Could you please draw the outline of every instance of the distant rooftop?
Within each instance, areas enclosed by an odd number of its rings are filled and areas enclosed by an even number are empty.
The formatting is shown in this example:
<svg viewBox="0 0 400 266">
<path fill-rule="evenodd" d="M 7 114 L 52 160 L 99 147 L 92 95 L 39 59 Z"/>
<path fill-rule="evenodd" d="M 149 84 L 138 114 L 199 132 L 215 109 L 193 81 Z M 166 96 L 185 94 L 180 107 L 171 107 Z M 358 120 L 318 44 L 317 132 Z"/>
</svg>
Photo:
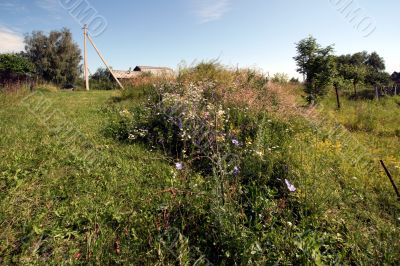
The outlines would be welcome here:
<svg viewBox="0 0 400 266">
<path fill-rule="evenodd" d="M 147 71 L 154 70 L 161 71 L 159 70 L 170 71 L 174 71 L 170 68 L 166 67 L 161 67 L 145 66 L 136 66 L 134 69 L 134 71 Z"/>
<path fill-rule="evenodd" d="M 114 75 L 119 79 L 132 79 L 137 77 L 143 73 L 150 73 L 156 75 L 165 75 L 163 74 L 172 75 L 174 74 L 174 72 L 171 68 L 165 67 L 142 66 L 137 66 L 132 70 L 126 70 L 128 71 L 122 70 L 113 70 Z"/>
<path fill-rule="evenodd" d="M 137 77 L 142 73 L 140 72 L 135 71 L 113 70 L 114 75 L 119 79 L 131 79 Z"/>
</svg>

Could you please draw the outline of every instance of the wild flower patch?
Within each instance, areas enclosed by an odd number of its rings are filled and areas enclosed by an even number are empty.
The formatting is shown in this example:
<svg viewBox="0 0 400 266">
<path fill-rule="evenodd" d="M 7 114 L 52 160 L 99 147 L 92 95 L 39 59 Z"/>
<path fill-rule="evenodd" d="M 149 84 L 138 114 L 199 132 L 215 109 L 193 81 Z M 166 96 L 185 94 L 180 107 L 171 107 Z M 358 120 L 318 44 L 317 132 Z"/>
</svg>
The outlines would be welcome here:
<svg viewBox="0 0 400 266">
<path fill-rule="evenodd" d="M 214 93 L 216 84 L 212 80 L 187 84 L 176 82 L 169 82 L 154 86 L 154 90 L 149 94 L 146 103 L 131 110 L 120 110 L 118 125 L 116 132 L 118 139 L 130 142 L 141 142 L 165 151 L 174 161 L 180 162 L 179 169 L 184 164 L 195 171 L 199 172 L 206 176 L 227 180 L 233 179 L 240 175 L 244 165 L 248 161 L 255 160 L 259 166 L 273 161 L 271 153 L 278 152 L 284 145 L 285 137 L 280 136 L 276 138 L 266 128 L 270 126 L 277 126 L 264 114 L 253 113 L 249 108 L 242 109 L 233 107 L 229 107 L 221 102 L 218 94 Z M 282 125 L 277 132 L 282 131 L 286 135 L 290 133 L 288 126 Z M 246 167 L 244 174 L 252 175 L 253 167 Z M 264 170 L 264 175 L 268 177 L 270 173 L 267 166 Z"/>
<path fill-rule="evenodd" d="M 266 82 L 265 78 L 250 71 L 228 71 L 209 64 L 202 64 L 196 67 L 182 71 L 176 81 L 165 81 L 149 86 L 135 94 L 141 97 L 132 108 L 121 108 L 113 117 L 107 131 L 129 146 L 147 147 L 151 150 L 163 151 L 169 164 L 171 177 L 160 193 L 168 196 L 161 206 L 153 207 L 148 221 L 155 219 L 155 227 L 152 231 L 160 242 L 157 251 L 163 262 L 182 262 L 183 257 L 188 264 L 196 264 L 199 258 L 218 265 L 253 264 L 350 264 L 370 260 L 366 257 L 358 258 L 365 253 L 359 250 L 364 245 L 362 241 L 351 238 L 368 228 L 354 229 L 360 218 L 367 220 L 367 216 L 358 210 L 368 196 L 361 183 L 367 171 L 357 169 L 347 160 L 341 157 L 339 152 L 350 149 L 337 139 L 329 139 L 326 134 L 316 132 L 313 126 L 291 112 L 297 102 L 297 97 L 289 97 L 295 85 L 280 86 Z M 169 234 L 171 230 L 180 238 L 172 243 Z M 374 246 L 377 252 L 383 252 L 386 248 Z M 366 233 L 365 239 L 372 234 Z"/>
<path fill-rule="evenodd" d="M 296 204 L 296 190 L 294 177 L 289 174 L 289 165 L 285 155 L 289 146 L 287 141 L 292 133 L 290 125 L 273 119 L 266 112 L 257 112 L 248 107 L 240 108 L 223 101 L 216 82 L 205 80 L 191 83 L 179 82 L 167 82 L 154 86 L 152 91 L 148 91 L 146 101 L 140 106 L 130 109 L 119 110 L 118 118 L 110 128 L 117 138 L 128 143 L 141 143 L 160 150 L 169 156 L 175 177 L 187 179 L 187 186 L 201 187 L 207 197 L 198 202 L 193 197 L 187 195 L 168 209 L 169 224 L 185 223 L 185 227 L 191 228 L 190 233 L 184 229 L 186 237 L 192 236 L 192 245 L 199 247 L 214 261 L 221 261 L 222 257 L 229 256 L 232 262 L 241 260 L 240 253 L 249 252 L 249 257 L 256 256 L 259 251 L 252 252 L 243 250 L 233 243 L 241 238 L 237 235 L 256 228 L 268 231 L 269 223 L 280 218 L 271 216 L 270 212 L 284 207 L 273 202 L 280 202 L 285 205 L 290 201 Z M 230 240 L 222 240 L 225 234 L 238 226 L 244 228 L 232 235 Z M 217 242 L 220 249 L 216 258 L 209 255 L 215 252 L 209 249 Z M 207 237 L 201 232 L 215 231 L 215 235 Z M 204 181 L 195 183 L 199 174 Z M 176 188 L 170 188 L 166 190 L 176 192 Z M 254 250 L 260 244 L 253 243 Z M 218 228 L 212 228 L 219 223 Z M 204 211 L 210 214 L 205 215 Z"/>
</svg>

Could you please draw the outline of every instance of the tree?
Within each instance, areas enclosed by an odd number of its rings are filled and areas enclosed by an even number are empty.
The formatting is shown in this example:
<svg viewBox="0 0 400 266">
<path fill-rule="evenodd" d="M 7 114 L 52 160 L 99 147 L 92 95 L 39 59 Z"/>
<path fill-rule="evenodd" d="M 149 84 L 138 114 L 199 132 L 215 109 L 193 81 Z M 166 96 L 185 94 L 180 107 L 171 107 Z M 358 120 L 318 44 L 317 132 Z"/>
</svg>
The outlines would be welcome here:
<svg viewBox="0 0 400 266">
<path fill-rule="evenodd" d="M 301 75 L 302 73 L 304 81 L 306 81 L 308 76 L 310 72 L 311 65 L 313 61 L 317 55 L 319 50 L 320 50 L 320 47 L 315 38 L 311 36 L 307 38 L 302 40 L 298 43 L 296 45 L 297 54 L 294 58 L 298 67 L 297 70 Z"/>
<path fill-rule="evenodd" d="M 106 90 L 110 90 L 115 89 L 117 85 L 116 84 L 109 70 L 105 68 L 98 68 L 96 72 L 92 75 L 90 77 L 91 86 L 93 89 Z"/>
<path fill-rule="evenodd" d="M 36 68 L 37 74 L 47 81 L 53 82 L 57 84 L 70 84 L 75 82 L 79 75 L 79 65 L 82 58 L 81 55 L 81 51 L 76 43 L 73 41 L 71 32 L 65 28 L 60 31 L 51 31 L 48 36 L 39 31 L 35 31 L 25 37 L 26 46 L 25 47 L 27 57 L 32 61 Z"/>
<path fill-rule="evenodd" d="M 352 82 L 355 96 L 357 96 L 357 86 L 362 83 L 370 85 L 375 87 L 378 86 L 388 85 L 390 81 L 390 77 L 385 71 L 385 64 L 383 58 L 379 56 L 376 52 L 369 54 L 365 51 L 359 52 L 352 55 L 344 55 L 337 57 L 337 59 L 339 74 L 344 80 Z"/>
<path fill-rule="evenodd" d="M 333 79 L 336 74 L 336 58 L 332 55 L 333 51 L 333 46 L 328 46 L 323 49 L 311 35 L 307 38 L 302 40 L 296 44 L 297 56 L 293 57 L 298 67 L 297 71 L 303 75 L 305 80 L 305 91 L 308 95 L 308 100 L 313 101 L 317 97 L 325 95 L 328 87 L 332 84 Z"/>
<path fill-rule="evenodd" d="M 0 83 L 4 83 L 12 81 L 31 74 L 34 72 L 34 67 L 32 63 L 21 55 L 13 54 L 0 54 Z"/>
<path fill-rule="evenodd" d="M 399 82 L 400 84 L 400 72 L 394 72 L 391 76 L 392 81 L 398 84 Z"/>
<path fill-rule="evenodd" d="M 366 61 L 366 65 L 370 66 L 370 67 L 376 71 L 384 71 L 386 67 L 385 64 L 384 59 L 381 57 L 375 52 L 374 52 L 372 53 L 371 53 Z"/>
<path fill-rule="evenodd" d="M 369 58 L 368 52 L 364 51 L 363 52 L 359 52 L 352 55 L 351 56 L 350 61 L 349 63 L 354 66 L 360 66 L 365 65 Z"/>
<path fill-rule="evenodd" d="M 109 70 L 105 68 L 98 68 L 96 72 L 92 75 L 91 76 L 90 78 L 94 80 L 101 81 L 114 81 L 112 76 Z"/>
<path fill-rule="evenodd" d="M 375 87 L 378 86 L 387 86 L 389 85 L 391 80 L 391 76 L 387 73 L 383 71 L 369 71 L 366 77 L 366 82 L 371 85 Z"/>
<path fill-rule="evenodd" d="M 366 66 L 361 64 L 361 65 L 344 64 L 339 66 L 338 67 L 339 71 L 339 75 L 345 79 L 351 81 L 353 85 L 354 91 L 354 95 L 357 96 L 357 86 L 365 81 L 365 79 L 367 75 L 368 70 Z"/>
</svg>

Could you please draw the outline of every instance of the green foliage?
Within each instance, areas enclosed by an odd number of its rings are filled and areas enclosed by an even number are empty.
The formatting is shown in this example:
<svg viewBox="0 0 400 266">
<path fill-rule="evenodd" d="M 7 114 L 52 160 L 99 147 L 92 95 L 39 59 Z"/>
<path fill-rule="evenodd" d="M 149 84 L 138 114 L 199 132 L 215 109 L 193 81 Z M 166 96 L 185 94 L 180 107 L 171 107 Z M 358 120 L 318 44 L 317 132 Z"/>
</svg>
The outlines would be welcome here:
<svg viewBox="0 0 400 266">
<path fill-rule="evenodd" d="M 0 90 L 9 91 L 13 91 L 24 90 L 24 86 L 30 86 L 27 84 L 31 77 L 34 71 L 34 66 L 26 58 L 21 55 L 13 54 L 0 54 Z"/>
<path fill-rule="evenodd" d="M 34 68 L 31 62 L 25 58 L 20 55 L 14 54 L 0 54 L 0 75 L 3 77 L 12 75 L 31 74 L 33 73 L 34 69 Z"/>
<path fill-rule="evenodd" d="M 338 72 L 339 76 L 351 82 L 352 82 L 354 90 L 354 94 L 357 95 L 357 87 L 360 83 L 364 83 L 367 75 L 368 71 L 367 67 L 364 65 L 359 65 L 343 64 L 338 66 L 339 70 Z"/>
<path fill-rule="evenodd" d="M 294 58 L 298 67 L 297 71 L 301 74 L 303 74 L 306 80 L 310 81 L 312 73 L 311 72 L 313 61 L 320 51 L 320 46 L 317 42 L 315 38 L 311 36 L 307 38 L 302 40 L 298 43 L 296 45 L 297 54 Z"/>
<path fill-rule="evenodd" d="M 287 84 L 289 81 L 289 76 L 285 73 L 278 73 L 274 74 L 274 75 L 272 79 L 273 82 L 283 84 Z"/>
<path fill-rule="evenodd" d="M 343 86 L 348 82 L 352 83 L 354 94 L 357 98 L 357 87 L 361 84 L 366 84 L 372 86 L 387 86 L 390 82 L 390 77 L 388 73 L 384 72 L 385 68 L 385 61 L 375 52 L 369 54 L 365 51 L 353 54 L 341 55 L 336 57 L 332 55 L 333 49 L 331 45 L 323 49 L 311 35 L 307 38 L 302 40 L 296 44 L 297 54 L 294 58 L 298 67 L 298 72 L 304 75 L 306 80 L 305 91 L 308 95 L 307 97 L 308 101 L 313 101 L 318 97 L 326 95 L 327 89 L 333 84 Z"/>
<path fill-rule="evenodd" d="M 366 82 L 371 85 L 374 86 L 388 86 L 390 83 L 390 76 L 388 73 L 384 72 L 378 72 L 374 70 L 370 69 L 370 70 L 366 76 Z"/>
<path fill-rule="evenodd" d="M 25 37 L 26 49 L 26 55 L 35 66 L 37 74 L 46 81 L 55 83 L 60 85 L 73 84 L 79 76 L 79 66 L 81 59 L 81 52 L 78 45 L 73 40 L 71 32 L 65 28 L 60 31 L 51 31 L 47 36 L 42 32 L 35 31 Z"/>
<path fill-rule="evenodd" d="M 42 96 L 46 99 L 44 118 L 37 111 L 38 105 L 26 105 L 26 94 L 0 94 L 0 147 L 0 225 L 0 264 L 45 265 L 206 265 L 315 265 L 398 265 L 400 261 L 398 233 L 400 206 L 383 171 L 366 157 L 363 161 L 371 162 L 372 168 L 352 159 L 361 155 L 354 149 L 361 143 L 373 157 L 383 158 L 396 178 L 400 173 L 398 131 L 400 101 L 398 97 L 372 102 L 344 100 L 342 111 L 336 111 L 333 96 L 328 94 L 317 111 L 324 116 L 311 123 L 299 116 L 283 120 L 276 118 L 274 112 L 258 111 L 251 106 L 238 108 L 231 103 L 212 96 L 216 83 L 201 81 L 192 84 L 166 83 L 129 89 L 120 93 L 104 91 L 35 94 L 28 97 L 30 103 L 43 103 Z M 183 118 L 182 129 L 197 128 L 207 136 L 208 146 L 197 146 L 185 153 L 176 143 L 192 144 L 187 133 L 183 139 L 178 120 Z M 73 154 L 74 150 L 94 151 L 90 158 L 101 158 L 100 163 L 93 164 Z M 192 152 L 202 147 L 201 151 L 211 151 L 219 161 L 202 160 Z M 91 139 L 83 147 L 71 134 L 71 127 Z M 338 124 L 358 126 L 342 137 L 335 133 Z M 248 84 L 246 75 L 236 89 L 247 91 Z M 297 187 L 296 193 L 289 191 L 283 179 L 287 179 Z M 227 171 L 233 166 L 228 163 L 238 161 L 239 172 Z M 223 155 L 232 152 L 241 155 L 233 161 Z M 201 125 L 213 123 L 211 118 L 217 118 L 209 130 L 202 130 Z M 363 120 L 372 120 L 371 130 L 367 131 Z M 225 139 L 217 138 L 215 133 L 226 133 Z M 118 140 L 104 136 L 105 130 L 108 135 L 118 136 Z M 175 166 L 177 162 L 184 163 L 181 171 Z M 53 115 L 57 113 L 63 114 L 59 122 Z M 186 130 L 194 140 L 198 134 Z M 134 132 L 144 126 L 148 132 Z M 234 81 L 240 76 L 231 72 Z M 210 118 L 203 116 L 209 108 Z M 233 141 L 232 136 L 239 141 L 239 147 Z M 170 109 L 178 104 L 182 109 Z M 59 128 L 60 121 L 65 127 Z"/>
<path fill-rule="evenodd" d="M 400 72 L 393 72 L 391 76 L 391 80 L 396 83 L 399 84 L 400 82 Z"/>
<path fill-rule="evenodd" d="M 333 78 L 336 74 L 336 66 L 335 59 L 332 54 L 333 50 L 333 46 L 330 46 L 323 48 L 317 43 L 316 39 L 311 36 L 302 40 L 296 44 L 297 56 L 293 57 L 298 67 L 298 72 L 304 75 L 306 83 L 305 91 L 308 95 L 308 100 L 313 101 L 317 98 L 325 95 L 328 87 L 332 84 Z"/>
<path fill-rule="evenodd" d="M 385 68 L 385 64 L 383 58 L 381 57 L 375 52 L 369 54 L 365 51 L 349 55 L 342 55 L 337 58 L 338 69 L 339 73 L 338 74 L 340 77 L 353 83 L 354 95 L 358 96 L 357 95 L 357 88 L 360 84 L 364 84 L 375 87 L 376 86 L 385 86 L 389 85 L 390 77 L 388 73 L 384 72 Z"/>
<path fill-rule="evenodd" d="M 379 56 L 377 52 L 374 52 L 370 54 L 366 62 L 367 65 L 371 67 L 371 68 L 377 72 L 380 72 L 385 70 L 386 66 L 383 58 Z"/>
<path fill-rule="evenodd" d="M 298 78 L 294 78 L 294 77 L 290 79 L 290 83 L 295 84 L 300 84 L 300 82 Z"/>
<path fill-rule="evenodd" d="M 96 72 L 92 75 L 90 77 L 90 85 L 91 89 L 100 90 L 112 90 L 118 88 L 118 84 L 115 81 L 108 69 L 104 68 L 98 68 Z"/>
<path fill-rule="evenodd" d="M 315 76 L 313 80 L 306 90 L 309 94 L 319 96 L 323 96 L 327 93 L 327 89 L 332 85 L 333 80 L 337 72 L 335 58 L 331 54 L 327 54 L 322 56 L 317 57 L 315 61 L 316 66 L 315 69 Z M 331 52 L 326 52 L 329 53 Z"/>
</svg>

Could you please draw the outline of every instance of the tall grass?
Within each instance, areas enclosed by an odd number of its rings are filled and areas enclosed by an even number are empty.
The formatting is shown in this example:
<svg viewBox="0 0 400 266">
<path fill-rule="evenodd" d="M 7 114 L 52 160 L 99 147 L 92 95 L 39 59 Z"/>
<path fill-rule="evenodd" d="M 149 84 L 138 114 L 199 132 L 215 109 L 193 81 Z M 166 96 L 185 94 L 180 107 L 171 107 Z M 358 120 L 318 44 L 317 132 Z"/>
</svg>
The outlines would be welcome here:
<svg viewBox="0 0 400 266">
<path fill-rule="evenodd" d="M 190 184 L 201 175 L 208 186 L 201 190 L 215 201 L 210 202 L 205 199 L 198 202 L 189 198 L 182 208 L 179 202 L 178 213 L 168 210 L 167 224 L 189 229 L 181 234 L 189 241 L 188 245 L 198 247 L 207 259 L 215 263 L 269 263 L 273 262 L 330 264 L 335 263 L 389 263 L 400 259 L 394 254 L 400 243 L 395 238 L 399 207 L 389 185 L 383 183 L 384 177 L 377 164 L 370 168 L 364 166 L 376 163 L 368 157 L 354 164 L 352 158 L 360 156 L 354 148 L 361 146 L 351 132 L 345 131 L 351 137 L 338 139 L 331 131 L 337 122 L 334 109 L 319 109 L 323 121 L 315 126 L 315 120 L 307 120 L 302 113 L 302 108 L 296 107 L 296 92 L 283 93 L 282 85 L 265 82 L 252 84 L 252 72 L 227 70 L 218 65 L 202 64 L 191 69 L 185 69 L 178 78 L 179 83 L 170 90 L 161 89 L 154 104 L 150 101 L 146 108 L 153 111 L 139 118 L 117 124 L 118 132 L 124 132 L 122 138 L 137 140 L 134 132 L 142 132 L 138 128 L 144 129 L 145 138 L 154 137 L 151 128 L 165 133 L 165 138 L 154 138 L 150 146 L 164 150 L 166 146 L 170 147 L 167 154 L 172 155 L 171 160 L 192 161 L 194 154 L 183 154 L 179 151 L 188 145 L 176 141 L 179 137 L 178 121 L 184 120 L 179 112 L 163 114 L 162 110 L 170 110 L 175 108 L 157 109 L 158 101 L 175 93 L 176 101 L 185 104 L 185 98 L 202 86 L 207 88 L 196 94 L 213 103 L 218 103 L 235 113 L 235 120 L 225 119 L 229 132 L 236 132 L 244 146 L 244 152 L 239 155 L 240 174 L 230 176 L 218 171 L 216 179 L 207 177 L 207 167 L 222 169 L 210 161 L 194 166 L 188 163 L 189 168 L 181 178 Z M 378 123 L 370 119 L 367 112 L 369 103 L 365 103 L 365 112 L 357 110 L 359 120 L 354 122 L 360 128 L 366 128 L 365 133 L 371 133 Z M 293 194 L 288 191 L 286 180 L 293 182 L 298 189 Z M 203 111 L 192 105 L 193 101 L 187 101 L 194 114 L 201 115 Z M 363 245 L 370 236 L 376 239 L 368 248 Z M 204 219 L 211 222 L 216 228 L 205 227 Z M 201 232 L 212 231 L 214 236 L 210 239 Z M 204 207 L 209 214 L 219 213 L 215 216 L 195 214 L 204 212 Z M 193 252 L 188 253 L 189 261 L 194 262 Z M 296 87 L 285 86 L 285 90 L 296 90 Z M 290 108 L 287 113 L 281 106 Z M 367 153 L 374 148 L 367 146 Z M 132 113 L 141 113 L 137 108 Z M 215 200 L 221 198 L 221 192 L 224 201 Z M 218 130 L 211 135 L 219 135 Z M 208 121 L 202 117 L 199 121 Z M 185 189 L 194 189 L 187 185 Z M 167 120 L 160 120 L 166 115 Z M 322 113 L 331 110 L 329 114 Z M 214 247 L 209 249 L 212 242 Z"/>
<path fill-rule="evenodd" d="M 398 233 L 400 222 L 400 206 L 387 179 L 373 158 L 384 158 L 396 179 L 399 175 L 398 138 L 395 133 L 398 128 L 398 97 L 379 102 L 343 101 L 343 110 L 336 111 L 333 95 L 317 109 L 318 115 L 308 119 L 301 101 L 298 85 L 282 85 L 269 82 L 259 73 L 246 70 L 230 70 L 218 65 L 208 64 L 183 70 L 176 80 L 137 84 L 120 93 L 103 91 L 43 94 L 52 104 L 48 112 L 61 111 L 77 130 L 91 139 L 97 152 L 103 159 L 100 165 L 91 165 L 81 158 L 73 157 L 70 150 L 83 149 L 79 143 L 62 143 L 52 129 L 56 121 L 50 118 L 42 124 L 30 110 L 19 104 L 21 97 L 1 94 L 0 163 L 0 264 L 144 264 L 156 265 L 317 264 L 396 265 L 400 262 Z M 366 147 L 368 164 L 354 161 L 360 144 Z M 350 129 L 345 137 L 331 132 L 338 123 Z M 202 134 L 183 135 L 181 127 L 190 134 L 193 128 Z M 198 146 L 199 135 L 208 144 Z M 365 130 L 368 120 L 373 122 L 369 130 Z"/>
</svg>

